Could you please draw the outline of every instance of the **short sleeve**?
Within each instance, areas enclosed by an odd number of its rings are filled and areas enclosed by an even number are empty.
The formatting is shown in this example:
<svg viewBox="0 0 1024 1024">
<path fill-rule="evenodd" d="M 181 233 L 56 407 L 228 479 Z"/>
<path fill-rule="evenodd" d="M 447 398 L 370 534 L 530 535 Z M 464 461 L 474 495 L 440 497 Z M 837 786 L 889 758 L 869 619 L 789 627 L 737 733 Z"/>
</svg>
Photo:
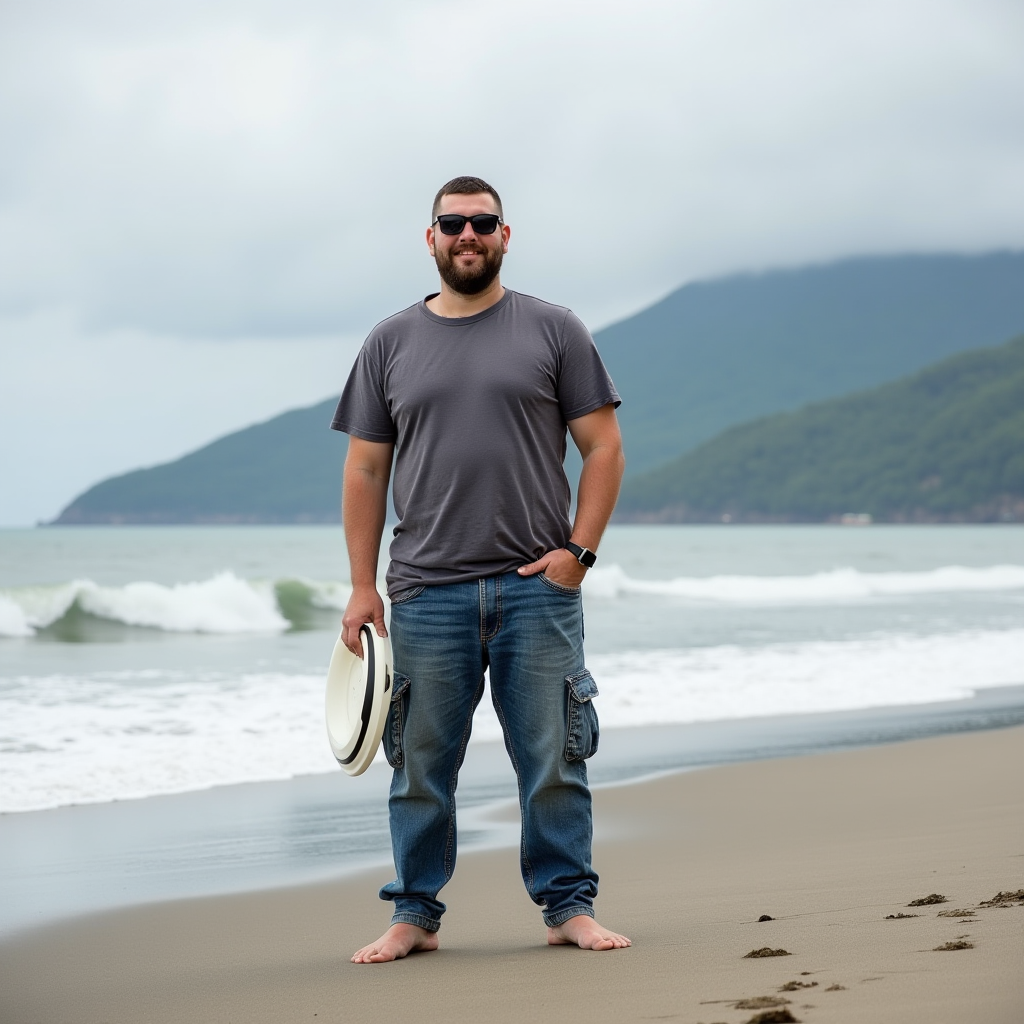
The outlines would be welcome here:
<svg viewBox="0 0 1024 1024">
<path fill-rule="evenodd" d="M 371 336 L 363 346 L 351 370 L 331 424 L 331 428 L 370 441 L 387 443 L 396 441 L 397 433 L 384 392 L 380 347 Z"/>
<path fill-rule="evenodd" d="M 591 334 L 580 320 L 571 311 L 567 311 L 560 338 L 561 362 L 558 384 L 558 400 L 565 420 L 570 421 L 610 404 L 619 407 L 621 400 L 599 354 Z"/>
</svg>

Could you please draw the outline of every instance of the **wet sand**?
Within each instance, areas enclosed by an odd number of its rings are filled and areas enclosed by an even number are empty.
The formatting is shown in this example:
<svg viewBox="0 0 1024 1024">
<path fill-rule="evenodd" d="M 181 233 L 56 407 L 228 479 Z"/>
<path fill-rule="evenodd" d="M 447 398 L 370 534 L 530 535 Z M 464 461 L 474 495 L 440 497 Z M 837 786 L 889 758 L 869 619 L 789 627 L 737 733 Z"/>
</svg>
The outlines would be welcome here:
<svg viewBox="0 0 1024 1024">
<path fill-rule="evenodd" d="M 0 944 L 0 1022 L 72 1022 L 362 1022 L 670 1021 L 737 1024 L 753 1020 L 929 1022 L 975 1019 L 994 1024 L 1024 1020 L 1024 899 L 981 907 L 995 895 L 1024 889 L 1024 727 L 947 736 L 859 750 L 720 767 L 597 791 L 596 865 L 602 876 L 598 918 L 633 938 L 634 948 L 601 954 L 545 945 L 539 914 L 523 892 L 514 848 L 465 855 L 443 897 L 449 905 L 438 951 L 384 966 L 352 966 L 350 952 L 384 930 L 388 908 L 375 897 L 390 871 L 380 869 L 332 883 L 149 905 L 85 917 L 18 935 Z M 747 957 L 756 950 L 785 950 L 789 955 Z M 934 893 L 947 901 L 907 906 Z"/>
</svg>

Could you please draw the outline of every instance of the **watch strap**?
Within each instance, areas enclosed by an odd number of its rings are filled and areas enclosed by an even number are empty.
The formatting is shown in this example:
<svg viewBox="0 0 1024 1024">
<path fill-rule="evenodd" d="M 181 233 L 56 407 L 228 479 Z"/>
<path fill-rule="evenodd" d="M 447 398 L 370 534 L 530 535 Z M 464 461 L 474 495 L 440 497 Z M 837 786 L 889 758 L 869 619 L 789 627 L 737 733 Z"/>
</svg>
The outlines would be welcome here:
<svg viewBox="0 0 1024 1024">
<path fill-rule="evenodd" d="M 597 559 L 596 553 L 587 548 L 569 541 L 564 544 L 565 549 L 571 552 L 576 558 L 578 562 L 588 568 L 594 567 Z"/>
</svg>

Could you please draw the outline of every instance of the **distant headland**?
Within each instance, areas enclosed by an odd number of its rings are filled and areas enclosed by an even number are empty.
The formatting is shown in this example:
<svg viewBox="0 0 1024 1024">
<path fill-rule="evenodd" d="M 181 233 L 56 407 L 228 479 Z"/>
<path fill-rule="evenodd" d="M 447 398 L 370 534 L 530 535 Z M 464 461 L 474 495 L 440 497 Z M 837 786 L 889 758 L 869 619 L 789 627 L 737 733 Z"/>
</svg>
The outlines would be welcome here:
<svg viewBox="0 0 1024 1024">
<path fill-rule="evenodd" d="M 619 521 L 748 522 L 835 522 L 845 513 L 868 514 L 877 522 L 968 522 L 1024 521 L 1024 340 L 1008 340 L 1024 334 L 1024 253 L 1008 252 L 977 256 L 941 255 L 866 257 L 817 266 L 739 275 L 688 284 L 646 309 L 594 335 L 623 398 L 620 416 L 629 464 L 617 517 Z M 329 429 L 334 397 L 225 436 L 175 461 L 103 480 L 74 499 L 53 522 L 58 525 L 192 523 L 337 523 L 346 439 Z"/>
</svg>

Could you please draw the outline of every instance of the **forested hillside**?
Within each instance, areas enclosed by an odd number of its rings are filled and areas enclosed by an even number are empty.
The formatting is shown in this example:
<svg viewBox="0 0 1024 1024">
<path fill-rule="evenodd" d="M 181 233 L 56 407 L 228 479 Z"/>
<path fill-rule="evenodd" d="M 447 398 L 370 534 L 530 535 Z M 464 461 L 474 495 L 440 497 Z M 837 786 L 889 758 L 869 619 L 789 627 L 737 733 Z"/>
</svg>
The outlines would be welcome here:
<svg viewBox="0 0 1024 1024">
<path fill-rule="evenodd" d="M 289 412 L 220 439 L 173 462 L 124 474 L 101 482 L 74 500 L 55 521 L 59 524 L 117 523 L 226 523 L 339 522 L 340 516 L 341 474 L 348 438 L 328 428 L 337 402 L 332 399 L 314 406 Z"/>
<path fill-rule="evenodd" d="M 779 414 L 736 427 L 663 467 L 628 482 L 617 509 L 620 519 L 690 522 L 726 521 L 745 522 L 834 520 L 846 513 L 868 513 L 877 521 L 916 522 L 961 521 L 1024 521 L 1024 337 L 1000 347 L 959 355 L 901 381 L 790 413 Z"/>
<path fill-rule="evenodd" d="M 620 412 L 631 474 L 664 463 L 737 423 L 878 385 L 901 377 L 961 351 L 1000 344 L 1024 332 L 1024 253 L 999 253 L 976 257 L 942 255 L 862 258 L 825 265 L 727 277 L 688 284 L 647 309 L 600 332 L 596 339 L 624 400 Z"/>
</svg>

